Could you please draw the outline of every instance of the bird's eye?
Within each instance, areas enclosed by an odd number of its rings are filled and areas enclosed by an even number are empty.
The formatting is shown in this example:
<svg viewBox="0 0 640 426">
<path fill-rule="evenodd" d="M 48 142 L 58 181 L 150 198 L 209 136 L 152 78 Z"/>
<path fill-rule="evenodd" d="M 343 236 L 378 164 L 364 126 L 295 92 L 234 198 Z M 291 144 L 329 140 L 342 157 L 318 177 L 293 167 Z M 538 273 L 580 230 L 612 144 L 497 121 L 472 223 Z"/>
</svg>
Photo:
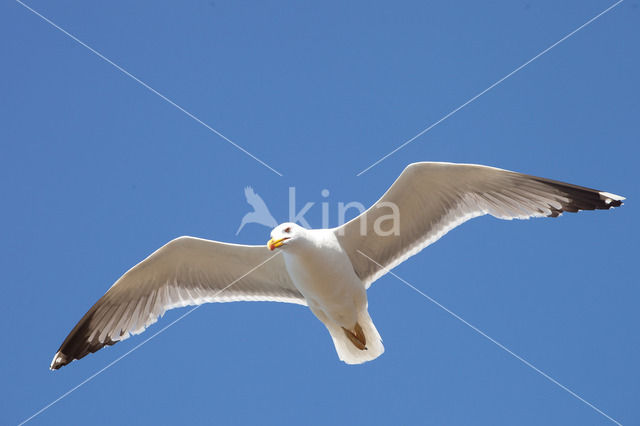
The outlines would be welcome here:
<svg viewBox="0 0 640 426">
<path fill-rule="evenodd" d="M 284 229 L 285 234 L 286 233 L 290 233 L 291 229 L 291 227 L 288 227 Z"/>
</svg>

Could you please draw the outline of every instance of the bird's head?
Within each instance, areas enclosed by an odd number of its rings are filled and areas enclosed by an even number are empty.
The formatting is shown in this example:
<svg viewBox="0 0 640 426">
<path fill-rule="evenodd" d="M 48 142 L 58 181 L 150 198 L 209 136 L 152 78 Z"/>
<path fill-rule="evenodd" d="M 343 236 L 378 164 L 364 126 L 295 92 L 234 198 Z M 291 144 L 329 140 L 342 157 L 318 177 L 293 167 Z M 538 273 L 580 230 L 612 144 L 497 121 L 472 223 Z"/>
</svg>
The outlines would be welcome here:
<svg viewBox="0 0 640 426">
<path fill-rule="evenodd" d="M 298 225 L 297 224 L 288 222 L 279 225 L 272 230 L 270 235 L 271 239 L 267 243 L 267 247 L 272 251 L 278 248 L 289 246 L 296 243 L 296 241 L 302 238 L 304 233 L 305 229 Z"/>
</svg>

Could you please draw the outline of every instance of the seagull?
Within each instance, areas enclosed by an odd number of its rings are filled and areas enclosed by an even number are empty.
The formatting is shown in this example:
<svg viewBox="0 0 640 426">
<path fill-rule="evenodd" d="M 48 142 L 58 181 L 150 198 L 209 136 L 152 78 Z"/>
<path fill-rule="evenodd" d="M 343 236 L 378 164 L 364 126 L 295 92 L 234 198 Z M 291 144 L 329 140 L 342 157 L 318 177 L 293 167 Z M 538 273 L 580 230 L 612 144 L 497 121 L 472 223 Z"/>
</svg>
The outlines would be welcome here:
<svg viewBox="0 0 640 426">
<path fill-rule="evenodd" d="M 365 212 L 343 225 L 330 229 L 306 229 L 294 223 L 282 223 L 272 230 L 267 245 L 238 245 L 185 236 L 170 241 L 128 271 L 95 303 L 70 332 L 53 358 L 50 368 L 54 370 L 107 346 L 144 331 L 169 309 L 212 302 L 253 301 L 274 301 L 306 305 L 326 327 L 332 339 L 339 359 L 348 364 L 359 364 L 378 358 L 384 351 L 382 340 L 368 312 L 367 290 L 375 280 L 471 218 L 488 214 L 501 219 L 526 219 L 532 217 L 558 217 L 561 213 L 618 207 L 625 198 L 606 192 L 482 165 L 428 162 L 410 164 L 381 198 Z"/>
<path fill-rule="evenodd" d="M 236 233 L 236 237 L 247 223 L 257 223 L 272 228 L 278 225 L 275 219 L 274 219 L 262 198 L 257 194 L 254 191 L 251 187 L 246 187 L 244 192 L 247 203 L 253 207 L 254 211 L 248 213 L 242 218 L 241 223 Z"/>
</svg>

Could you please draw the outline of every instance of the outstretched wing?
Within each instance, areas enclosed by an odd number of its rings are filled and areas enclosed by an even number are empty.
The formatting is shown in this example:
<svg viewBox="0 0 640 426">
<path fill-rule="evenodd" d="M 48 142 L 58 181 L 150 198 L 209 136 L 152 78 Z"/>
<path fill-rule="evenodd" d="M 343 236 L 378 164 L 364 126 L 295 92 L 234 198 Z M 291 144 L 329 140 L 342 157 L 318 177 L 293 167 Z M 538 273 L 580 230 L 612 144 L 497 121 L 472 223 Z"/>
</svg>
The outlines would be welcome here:
<svg viewBox="0 0 640 426">
<path fill-rule="evenodd" d="M 367 287 L 384 273 L 439 239 L 450 230 L 472 218 L 487 214 L 502 219 L 522 219 L 545 216 L 555 217 L 564 212 L 575 212 L 582 210 L 607 209 L 621 205 L 624 198 L 613 194 L 556 181 L 480 165 L 424 162 L 409 165 L 383 196 L 372 207 L 356 218 L 334 230 L 342 246 L 349 256 L 355 271 Z M 391 206 L 397 206 L 399 232 L 389 235 L 392 222 L 390 215 L 394 212 Z"/>
<path fill-rule="evenodd" d="M 281 254 L 272 255 L 264 246 L 234 245 L 190 237 L 180 237 L 166 244 L 127 272 L 96 302 L 67 336 L 51 363 L 51 369 L 57 369 L 74 360 L 143 331 L 168 310 L 173 308 L 212 302 L 251 301 L 277 301 L 306 305 L 305 299 L 294 286 L 287 272 Z"/>
</svg>

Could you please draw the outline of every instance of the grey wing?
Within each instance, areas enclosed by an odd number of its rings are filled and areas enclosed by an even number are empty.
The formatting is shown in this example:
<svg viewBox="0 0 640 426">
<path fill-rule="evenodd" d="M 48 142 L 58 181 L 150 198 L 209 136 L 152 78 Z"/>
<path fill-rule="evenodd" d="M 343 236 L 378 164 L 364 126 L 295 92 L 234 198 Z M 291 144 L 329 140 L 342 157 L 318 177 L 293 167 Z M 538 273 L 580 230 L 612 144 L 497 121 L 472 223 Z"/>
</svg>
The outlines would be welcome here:
<svg viewBox="0 0 640 426">
<path fill-rule="evenodd" d="M 234 245 L 190 237 L 180 237 L 166 244 L 127 272 L 97 301 L 71 331 L 54 357 L 50 369 L 57 369 L 74 360 L 143 331 L 167 311 L 173 308 L 210 302 L 253 301 L 277 301 L 306 305 L 305 300 L 293 284 L 286 270 L 281 254 L 272 255 L 265 246 Z"/>
<path fill-rule="evenodd" d="M 367 287 L 374 281 L 392 268 L 436 241 L 452 229 L 472 218 L 487 214 L 502 219 L 524 219 L 532 217 L 555 217 L 564 212 L 576 212 L 580 210 L 608 209 L 622 205 L 624 197 L 579 186 L 481 165 L 424 162 L 409 165 L 383 196 L 369 209 L 359 216 L 334 230 L 342 246 L 348 254 L 357 274 Z M 397 229 L 392 228 L 393 223 L 392 214 L 398 215 Z"/>
</svg>

